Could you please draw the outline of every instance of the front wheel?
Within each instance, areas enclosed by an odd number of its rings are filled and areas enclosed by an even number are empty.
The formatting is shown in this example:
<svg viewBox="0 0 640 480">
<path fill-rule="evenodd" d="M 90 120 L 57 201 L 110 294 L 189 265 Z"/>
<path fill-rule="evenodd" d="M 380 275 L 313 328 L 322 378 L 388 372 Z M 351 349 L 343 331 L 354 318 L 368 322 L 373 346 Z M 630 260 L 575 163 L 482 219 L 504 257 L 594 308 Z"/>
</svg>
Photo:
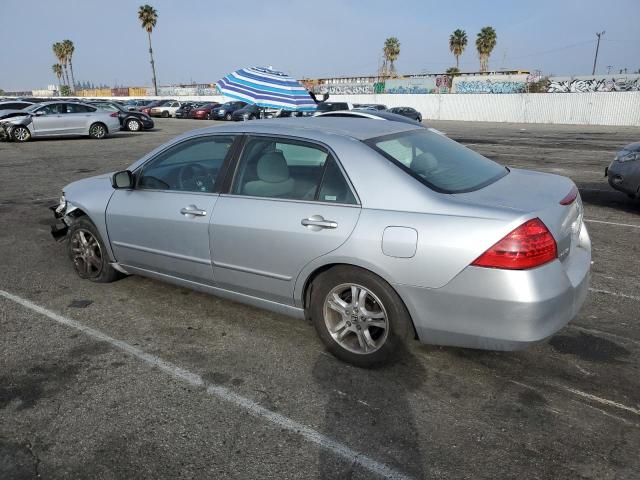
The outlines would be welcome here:
<svg viewBox="0 0 640 480">
<path fill-rule="evenodd" d="M 167 111 L 163 111 L 161 115 L 163 119 L 164 118 L 168 118 L 169 116 L 169 112 Z"/>
<path fill-rule="evenodd" d="M 356 267 L 341 266 L 330 269 L 320 274 L 312 284 L 310 307 L 311 319 L 320 338 L 331 353 L 342 360 L 360 367 L 371 367 L 392 361 L 401 351 L 412 330 L 410 318 L 402 301 L 389 284 L 371 272 Z"/>
<path fill-rule="evenodd" d="M 31 133 L 27 127 L 19 125 L 19 126 L 14 127 L 13 130 L 12 135 L 14 140 L 18 142 L 25 142 L 30 140 L 31 138 Z"/>
<path fill-rule="evenodd" d="M 73 263 L 76 272 L 81 278 L 100 283 L 108 283 L 116 280 L 124 276 L 112 267 L 109 262 L 104 244 L 94 224 L 86 217 L 80 217 L 69 228 L 68 254 Z"/>
<path fill-rule="evenodd" d="M 141 123 L 137 120 L 133 119 L 131 119 L 127 121 L 126 125 L 128 130 L 134 132 L 139 131 L 143 128 L 142 127 Z"/>
<path fill-rule="evenodd" d="M 105 138 L 108 132 L 106 127 L 104 124 L 100 123 L 95 123 L 90 126 L 89 132 L 89 136 L 94 139 L 101 139 Z"/>
</svg>

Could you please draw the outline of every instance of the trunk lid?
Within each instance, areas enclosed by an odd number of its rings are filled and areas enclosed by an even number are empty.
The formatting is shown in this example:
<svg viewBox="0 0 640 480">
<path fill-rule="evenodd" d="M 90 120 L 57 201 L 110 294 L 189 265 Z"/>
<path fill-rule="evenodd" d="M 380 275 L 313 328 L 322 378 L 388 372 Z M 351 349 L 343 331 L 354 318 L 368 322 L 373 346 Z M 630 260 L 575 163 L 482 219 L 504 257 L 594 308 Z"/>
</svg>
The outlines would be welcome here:
<svg viewBox="0 0 640 480">
<path fill-rule="evenodd" d="M 569 178 L 551 174 L 518 169 L 511 169 L 509 173 L 494 183 L 476 191 L 453 195 L 457 199 L 471 204 L 504 209 L 515 212 L 519 212 L 532 218 L 537 217 L 545 224 L 556 240 L 559 260 L 565 261 L 569 255 L 572 247 L 578 244 L 578 237 L 582 225 L 583 209 L 580 194 L 570 205 L 561 205 L 560 201 L 568 194 L 575 185 Z"/>
</svg>

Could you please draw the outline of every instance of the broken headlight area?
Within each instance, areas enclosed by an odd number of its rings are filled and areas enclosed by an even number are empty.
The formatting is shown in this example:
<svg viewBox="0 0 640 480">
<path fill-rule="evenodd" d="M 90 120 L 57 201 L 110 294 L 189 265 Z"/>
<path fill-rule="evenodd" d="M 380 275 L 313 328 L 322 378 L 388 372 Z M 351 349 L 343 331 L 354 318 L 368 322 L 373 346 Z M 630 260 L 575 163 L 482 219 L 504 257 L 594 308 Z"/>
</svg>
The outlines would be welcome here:
<svg viewBox="0 0 640 480">
<path fill-rule="evenodd" d="M 70 205 L 63 194 L 60 198 L 58 204 L 50 206 L 49 209 L 53 212 L 56 222 L 51 227 L 51 234 L 56 241 L 61 241 L 66 237 L 70 222 L 69 216 L 72 216 L 75 208 Z"/>
</svg>

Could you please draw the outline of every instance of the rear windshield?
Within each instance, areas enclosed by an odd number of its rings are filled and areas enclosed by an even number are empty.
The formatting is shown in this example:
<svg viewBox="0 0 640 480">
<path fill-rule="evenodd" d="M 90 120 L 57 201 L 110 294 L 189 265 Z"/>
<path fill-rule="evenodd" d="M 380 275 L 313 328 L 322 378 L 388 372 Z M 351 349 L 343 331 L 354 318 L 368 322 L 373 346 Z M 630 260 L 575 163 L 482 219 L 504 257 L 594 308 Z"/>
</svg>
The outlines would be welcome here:
<svg viewBox="0 0 640 480">
<path fill-rule="evenodd" d="M 447 193 L 458 193 L 467 192 L 479 189 L 494 182 L 509 172 L 505 167 L 479 154 L 444 136 L 431 132 L 426 129 L 418 129 L 406 132 L 369 139 L 366 143 L 402 169 L 427 186 L 438 192 Z"/>
</svg>

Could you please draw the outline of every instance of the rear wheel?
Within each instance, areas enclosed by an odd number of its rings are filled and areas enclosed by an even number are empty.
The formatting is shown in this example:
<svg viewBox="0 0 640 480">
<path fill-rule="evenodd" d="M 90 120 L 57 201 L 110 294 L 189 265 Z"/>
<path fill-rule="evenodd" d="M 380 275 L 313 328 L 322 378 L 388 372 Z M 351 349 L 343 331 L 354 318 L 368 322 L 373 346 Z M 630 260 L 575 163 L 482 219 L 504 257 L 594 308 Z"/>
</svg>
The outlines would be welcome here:
<svg viewBox="0 0 640 480">
<path fill-rule="evenodd" d="M 69 228 L 68 254 L 73 263 L 76 272 L 81 278 L 100 283 L 106 283 L 114 281 L 124 276 L 112 267 L 109 262 L 104 244 L 95 226 L 88 218 L 83 216 L 77 219 Z"/>
<path fill-rule="evenodd" d="M 104 124 L 100 123 L 95 123 L 90 126 L 89 131 L 89 136 L 94 139 L 101 139 L 105 138 L 108 132 L 107 128 Z"/>
<path fill-rule="evenodd" d="M 28 128 L 24 126 L 21 125 L 13 127 L 12 136 L 15 141 L 20 142 L 25 142 L 31 140 L 31 134 Z"/>
<path fill-rule="evenodd" d="M 356 267 L 338 266 L 321 273 L 314 281 L 311 287 L 310 312 L 314 326 L 321 339 L 331 353 L 349 363 L 362 367 L 370 367 L 391 361 L 400 353 L 412 330 L 408 313 L 397 293 L 381 278 L 370 272 Z"/>
<path fill-rule="evenodd" d="M 131 119 L 127 121 L 126 126 L 128 130 L 133 132 L 142 130 L 142 126 L 139 121 L 134 119 Z"/>
<path fill-rule="evenodd" d="M 230 121 L 232 120 L 232 117 L 231 113 L 227 113 L 225 116 L 225 120 Z"/>
</svg>

